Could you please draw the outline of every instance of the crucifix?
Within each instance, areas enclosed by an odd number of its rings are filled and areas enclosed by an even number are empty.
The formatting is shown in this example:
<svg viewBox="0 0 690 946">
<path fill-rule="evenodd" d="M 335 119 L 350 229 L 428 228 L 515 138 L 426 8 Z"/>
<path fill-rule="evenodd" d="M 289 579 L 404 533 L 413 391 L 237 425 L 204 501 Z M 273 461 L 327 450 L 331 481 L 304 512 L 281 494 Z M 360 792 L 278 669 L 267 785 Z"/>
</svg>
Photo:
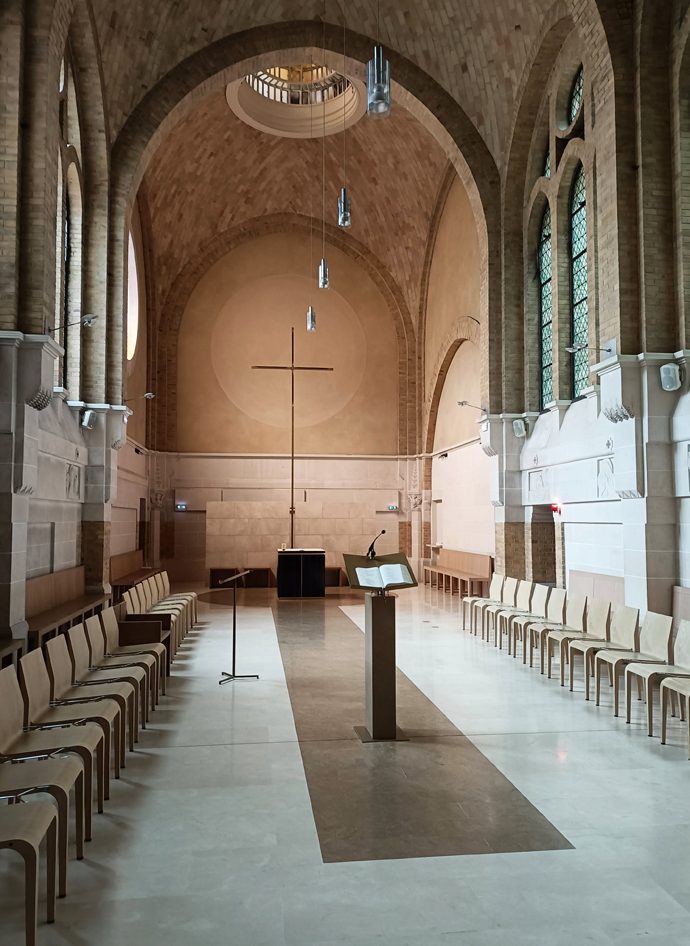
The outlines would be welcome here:
<svg viewBox="0 0 690 946">
<path fill-rule="evenodd" d="M 291 475 L 290 498 L 290 548 L 294 548 L 294 529 L 295 507 L 294 495 L 295 489 L 295 371 L 333 371 L 333 367 L 300 366 L 295 364 L 295 335 L 293 326 L 291 330 L 291 365 L 253 365 L 252 370 L 278 370 L 291 372 Z"/>
</svg>

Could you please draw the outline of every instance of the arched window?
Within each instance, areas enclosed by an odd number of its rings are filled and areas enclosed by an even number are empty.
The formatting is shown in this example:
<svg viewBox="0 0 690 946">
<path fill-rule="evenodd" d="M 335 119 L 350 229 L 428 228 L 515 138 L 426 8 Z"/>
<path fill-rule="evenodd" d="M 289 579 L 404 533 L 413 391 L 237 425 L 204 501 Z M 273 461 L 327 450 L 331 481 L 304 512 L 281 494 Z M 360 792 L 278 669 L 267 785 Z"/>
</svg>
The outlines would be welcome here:
<svg viewBox="0 0 690 946">
<path fill-rule="evenodd" d="M 550 149 L 548 145 L 547 146 L 544 159 L 543 168 L 543 176 L 550 179 L 551 173 L 551 158 Z"/>
<path fill-rule="evenodd" d="M 580 164 L 576 171 L 572 187 L 570 203 L 571 297 L 571 335 L 573 347 L 582 346 L 582 350 L 576 351 L 573 356 L 573 374 L 572 385 L 573 397 L 578 397 L 589 384 L 589 353 L 586 347 L 589 343 L 587 245 L 586 182 L 584 167 Z"/>
<path fill-rule="evenodd" d="M 61 65 L 57 99 L 60 133 L 60 144 L 58 158 L 56 241 L 56 299 L 53 335 L 65 351 L 64 357 L 56 363 L 55 385 L 67 388 L 72 399 L 79 399 L 81 348 L 82 289 L 82 197 L 81 134 L 75 73 L 67 49 Z"/>
<path fill-rule="evenodd" d="M 584 91 L 584 78 L 583 67 L 581 64 L 574 78 L 569 100 L 568 109 L 568 119 L 569 125 L 573 123 L 577 117 L 582 106 Z"/>
<path fill-rule="evenodd" d="M 139 323 L 139 290 L 136 251 L 131 231 L 129 235 L 128 252 L 127 283 L 126 347 L 126 357 L 129 362 L 133 359 L 136 351 Z"/>
<path fill-rule="evenodd" d="M 540 338 L 540 399 L 542 410 L 553 398 L 553 362 L 552 281 L 551 212 L 548 204 L 542 218 L 537 255 L 539 286 Z"/>
</svg>

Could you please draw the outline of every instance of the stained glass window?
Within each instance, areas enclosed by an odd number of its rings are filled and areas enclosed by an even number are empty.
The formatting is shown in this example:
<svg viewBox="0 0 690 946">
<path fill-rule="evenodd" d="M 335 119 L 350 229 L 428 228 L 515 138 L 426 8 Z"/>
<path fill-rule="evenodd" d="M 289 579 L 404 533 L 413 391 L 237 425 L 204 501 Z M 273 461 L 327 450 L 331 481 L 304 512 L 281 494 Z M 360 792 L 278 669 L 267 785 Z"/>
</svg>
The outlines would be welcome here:
<svg viewBox="0 0 690 946">
<path fill-rule="evenodd" d="M 584 89 L 584 82 L 583 67 L 580 66 L 574 78 L 569 100 L 568 113 L 569 125 L 574 122 L 582 106 Z"/>
<path fill-rule="evenodd" d="M 582 350 L 573 354 L 573 397 L 578 397 L 589 384 L 589 353 L 586 347 L 589 342 L 588 300 L 587 243 L 586 187 L 585 170 L 580 164 L 575 175 L 571 194 L 570 213 L 571 248 L 571 325 L 572 347 L 583 346 Z"/>
<path fill-rule="evenodd" d="M 552 278 L 551 213 L 548 205 L 543 216 L 540 232 L 538 252 L 539 300 L 540 322 L 540 369 L 541 385 L 540 396 L 542 408 L 553 399 L 553 333 L 552 310 Z"/>
<path fill-rule="evenodd" d="M 549 178 L 551 175 L 551 159 L 550 150 L 548 146 L 547 147 L 544 160 L 543 171 L 543 176 Z"/>
</svg>

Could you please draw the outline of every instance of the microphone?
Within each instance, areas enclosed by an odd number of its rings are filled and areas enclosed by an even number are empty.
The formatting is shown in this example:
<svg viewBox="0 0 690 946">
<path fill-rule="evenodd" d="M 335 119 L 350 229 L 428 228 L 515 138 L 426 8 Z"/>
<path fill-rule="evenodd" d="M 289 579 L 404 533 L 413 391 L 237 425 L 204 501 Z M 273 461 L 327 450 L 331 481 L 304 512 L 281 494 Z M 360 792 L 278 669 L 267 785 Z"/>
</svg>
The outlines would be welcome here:
<svg viewBox="0 0 690 946">
<path fill-rule="evenodd" d="M 370 545 L 368 550 L 366 556 L 368 560 L 375 560 L 375 544 L 377 540 L 381 535 L 385 534 L 386 530 L 384 528 L 374 539 Z"/>
</svg>

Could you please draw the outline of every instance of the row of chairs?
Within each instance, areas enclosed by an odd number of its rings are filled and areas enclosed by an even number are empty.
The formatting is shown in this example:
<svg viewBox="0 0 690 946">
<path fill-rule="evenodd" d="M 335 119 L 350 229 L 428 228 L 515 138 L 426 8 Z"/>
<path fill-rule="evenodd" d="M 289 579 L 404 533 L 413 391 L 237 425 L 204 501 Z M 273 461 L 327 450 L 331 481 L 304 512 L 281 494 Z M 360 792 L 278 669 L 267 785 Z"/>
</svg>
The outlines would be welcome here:
<svg viewBox="0 0 690 946">
<path fill-rule="evenodd" d="M 93 786 L 95 781 L 97 811 L 102 812 L 110 793 L 110 773 L 117 779 L 126 763 L 126 749 L 131 751 L 165 690 L 168 660 L 166 648 L 158 642 L 120 646 L 116 609 L 110 608 L 48 641 L 42 649 L 33 650 L 20 659 L 17 671 L 12 665 L 0 671 L 0 798 L 8 802 L 0 808 L 0 846 L 15 849 L 24 859 L 26 944 L 32 946 L 36 943 L 39 845 L 47 838 L 48 891 L 47 920 L 54 921 L 56 891 L 61 898 L 67 894 L 69 800 L 73 792 L 76 858 L 83 858 L 84 842 L 92 839 Z M 196 619 L 196 594 L 165 595 L 166 579 L 154 583 L 155 599 L 146 610 L 169 614 L 176 629 L 174 639 L 179 642 Z M 50 794 L 54 803 L 34 800 L 24 804 L 27 795 Z"/>
<path fill-rule="evenodd" d="M 565 686 L 565 666 L 569 667 L 569 689 L 573 690 L 576 661 L 582 657 L 586 700 L 590 698 L 591 680 L 595 681 L 596 706 L 600 704 L 602 675 L 606 672 L 613 691 L 613 714 L 618 717 L 620 682 L 624 680 L 626 723 L 631 719 L 633 686 L 637 686 L 638 698 L 646 700 L 648 735 L 654 735 L 654 689 L 659 686 L 661 702 L 661 742 L 665 745 L 669 707 L 674 715 L 678 698 L 681 718 L 688 722 L 688 755 L 690 759 L 690 621 L 679 621 L 676 637 L 672 640 L 672 617 L 649 611 L 640 625 L 638 609 L 586 597 L 541 584 L 494 574 L 487 597 L 467 597 L 462 600 L 462 626 L 501 649 L 505 638 L 509 654 L 515 657 L 520 643 L 523 662 L 533 666 L 534 651 L 538 648 L 540 656 L 540 671 L 551 677 L 554 655 L 558 653 L 561 685 Z"/>
<path fill-rule="evenodd" d="M 198 620 L 197 607 L 198 601 L 196 593 L 192 592 L 171 593 L 167 572 L 161 572 L 138 583 L 124 593 L 123 598 L 128 615 L 164 613 L 170 615 L 171 625 L 171 648 L 173 656 L 189 631 Z"/>
</svg>

